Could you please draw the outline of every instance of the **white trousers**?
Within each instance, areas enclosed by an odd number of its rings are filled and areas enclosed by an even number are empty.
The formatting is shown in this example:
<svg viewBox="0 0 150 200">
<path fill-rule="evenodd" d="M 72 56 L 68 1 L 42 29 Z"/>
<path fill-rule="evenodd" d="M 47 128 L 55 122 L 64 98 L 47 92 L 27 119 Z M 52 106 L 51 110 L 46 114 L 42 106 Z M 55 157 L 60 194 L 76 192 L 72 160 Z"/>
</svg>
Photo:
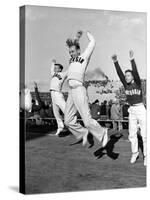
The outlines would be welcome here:
<svg viewBox="0 0 150 200">
<path fill-rule="evenodd" d="M 68 96 L 68 98 L 66 103 L 65 114 L 65 124 L 72 133 L 77 139 L 81 139 L 83 136 L 89 132 L 95 136 L 98 140 L 100 142 L 101 142 L 104 135 L 104 132 L 105 128 L 101 127 L 98 122 L 91 117 L 90 111 L 88 103 L 88 98 L 86 89 L 82 86 L 79 86 L 73 89 L 70 89 Z M 83 127 L 79 122 L 78 124 L 77 119 L 76 112 L 78 111 L 83 121 L 85 127 Z"/>
<path fill-rule="evenodd" d="M 129 139 L 131 143 L 131 149 L 132 153 L 134 153 L 138 152 L 138 137 L 137 139 L 138 123 L 141 131 L 141 135 L 143 142 L 143 152 L 144 156 L 146 156 L 147 148 L 147 141 L 146 124 L 146 110 L 143 104 L 139 104 L 141 105 L 134 106 L 130 106 L 129 110 L 128 108 L 129 116 Z"/>
<path fill-rule="evenodd" d="M 64 128 L 64 124 L 62 118 L 62 116 L 60 114 L 60 108 L 63 113 L 65 112 L 65 107 L 66 103 L 63 95 L 61 92 L 53 91 L 51 91 L 51 95 L 53 108 L 53 112 L 57 122 L 58 129 L 62 130 Z"/>
</svg>

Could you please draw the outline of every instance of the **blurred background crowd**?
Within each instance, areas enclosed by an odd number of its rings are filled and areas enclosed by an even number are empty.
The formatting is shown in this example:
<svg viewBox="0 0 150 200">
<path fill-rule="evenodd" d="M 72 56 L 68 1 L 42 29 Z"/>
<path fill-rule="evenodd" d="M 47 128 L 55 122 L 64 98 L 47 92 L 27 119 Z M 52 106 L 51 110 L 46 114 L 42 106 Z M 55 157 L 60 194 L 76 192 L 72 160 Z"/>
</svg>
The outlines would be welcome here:
<svg viewBox="0 0 150 200">
<path fill-rule="evenodd" d="M 117 120 L 124 120 L 128 120 L 128 110 L 129 106 L 126 100 L 124 88 L 123 88 L 121 84 L 119 88 L 115 88 L 113 82 L 114 81 L 87 81 L 89 82 L 85 82 L 85 86 L 88 90 L 89 87 L 93 87 L 97 88 L 95 97 L 100 97 L 91 102 L 89 99 L 89 105 L 92 117 L 97 120 L 101 121 L 102 123 L 106 121 L 110 121 L 113 120 L 113 129 L 118 129 L 118 124 Z M 34 83 L 34 91 L 31 92 L 32 98 L 32 107 L 30 111 L 26 111 L 25 116 L 28 120 L 26 121 L 28 125 L 33 124 L 31 123 L 36 123 L 36 125 L 40 125 L 44 122 L 45 123 L 49 123 L 49 118 L 54 118 L 54 117 L 51 98 L 50 92 L 41 92 L 39 91 L 37 83 Z M 144 99 L 143 99 L 145 106 L 146 104 L 146 81 L 142 81 L 143 85 L 143 87 Z M 122 126 L 121 128 L 128 128 L 128 123 L 125 121 Z M 64 95 L 65 99 L 67 99 L 68 93 L 64 91 Z M 113 95 L 108 98 L 104 99 L 104 97 L 108 97 L 109 92 Z M 103 124 L 109 127 L 112 126 L 108 123 Z M 80 117 L 79 113 L 77 113 L 78 119 L 80 119 Z M 105 95 L 102 99 L 103 94 L 105 94 Z M 62 116 L 63 118 L 63 112 L 62 114 L 61 112 Z M 95 95 L 91 95 L 92 97 Z M 52 119 L 51 122 L 52 124 Z"/>
</svg>

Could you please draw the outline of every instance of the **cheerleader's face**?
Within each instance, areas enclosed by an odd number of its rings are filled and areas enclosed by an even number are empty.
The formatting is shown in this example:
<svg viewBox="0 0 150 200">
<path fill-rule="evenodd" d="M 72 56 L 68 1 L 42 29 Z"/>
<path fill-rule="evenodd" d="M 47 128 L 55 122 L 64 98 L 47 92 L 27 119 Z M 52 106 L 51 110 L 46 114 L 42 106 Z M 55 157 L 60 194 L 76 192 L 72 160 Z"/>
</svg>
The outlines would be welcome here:
<svg viewBox="0 0 150 200">
<path fill-rule="evenodd" d="M 54 70 L 55 73 L 58 73 L 62 71 L 60 67 L 57 65 L 55 65 Z"/>
<path fill-rule="evenodd" d="M 77 50 L 76 46 L 71 46 L 69 49 L 69 53 L 72 58 L 76 58 L 79 54 L 79 50 Z"/>
<path fill-rule="evenodd" d="M 133 76 L 131 72 L 126 72 L 125 75 L 125 79 L 128 84 L 132 82 L 134 80 Z"/>
</svg>

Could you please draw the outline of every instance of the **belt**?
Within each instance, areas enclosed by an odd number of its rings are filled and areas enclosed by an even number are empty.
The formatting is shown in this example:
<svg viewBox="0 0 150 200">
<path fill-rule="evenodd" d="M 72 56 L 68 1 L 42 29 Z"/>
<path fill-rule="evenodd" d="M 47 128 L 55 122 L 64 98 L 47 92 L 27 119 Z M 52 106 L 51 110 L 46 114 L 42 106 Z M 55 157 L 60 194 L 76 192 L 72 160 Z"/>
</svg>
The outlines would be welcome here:
<svg viewBox="0 0 150 200">
<path fill-rule="evenodd" d="M 54 91 L 55 92 L 62 92 L 60 91 L 59 91 L 51 89 L 50 92 Z"/>
<path fill-rule="evenodd" d="M 139 106 L 144 104 L 142 103 L 139 103 L 130 105 L 131 106 Z"/>
<path fill-rule="evenodd" d="M 82 85 L 70 86 L 68 87 L 71 89 L 75 89 L 79 87 L 82 87 L 83 85 L 82 83 Z"/>
</svg>

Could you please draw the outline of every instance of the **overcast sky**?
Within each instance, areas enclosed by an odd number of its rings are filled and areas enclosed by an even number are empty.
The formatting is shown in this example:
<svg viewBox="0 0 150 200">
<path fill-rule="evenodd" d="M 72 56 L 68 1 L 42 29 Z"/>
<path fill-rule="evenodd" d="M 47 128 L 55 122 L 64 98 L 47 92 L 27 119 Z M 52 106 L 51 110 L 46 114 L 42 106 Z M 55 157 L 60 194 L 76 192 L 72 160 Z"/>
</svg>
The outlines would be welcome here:
<svg viewBox="0 0 150 200">
<path fill-rule="evenodd" d="M 50 69 L 51 61 L 54 57 L 58 62 L 63 64 L 65 69 L 67 69 L 69 57 L 68 50 L 65 44 L 66 39 L 69 37 L 74 37 L 78 30 L 83 30 L 84 34 L 88 29 L 92 33 L 96 40 L 96 46 L 87 70 L 91 71 L 98 67 L 111 79 L 117 80 L 118 78 L 111 59 L 112 54 L 117 53 L 118 57 L 123 70 L 130 68 L 128 52 L 132 48 L 135 53 L 135 58 L 141 78 L 146 78 L 146 13 L 130 12 L 118 12 L 114 11 L 92 10 L 75 9 L 32 6 L 26 6 L 26 47 L 25 70 L 26 83 L 31 90 L 33 90 L 33 81 L 37 81 L 40 91 L 49 91 L 50 77 Z M 81 46 L 81 51 L 85 49 L 88 43 L 88 41 L 85 33 L 80 42 Z"/>
</svg>

